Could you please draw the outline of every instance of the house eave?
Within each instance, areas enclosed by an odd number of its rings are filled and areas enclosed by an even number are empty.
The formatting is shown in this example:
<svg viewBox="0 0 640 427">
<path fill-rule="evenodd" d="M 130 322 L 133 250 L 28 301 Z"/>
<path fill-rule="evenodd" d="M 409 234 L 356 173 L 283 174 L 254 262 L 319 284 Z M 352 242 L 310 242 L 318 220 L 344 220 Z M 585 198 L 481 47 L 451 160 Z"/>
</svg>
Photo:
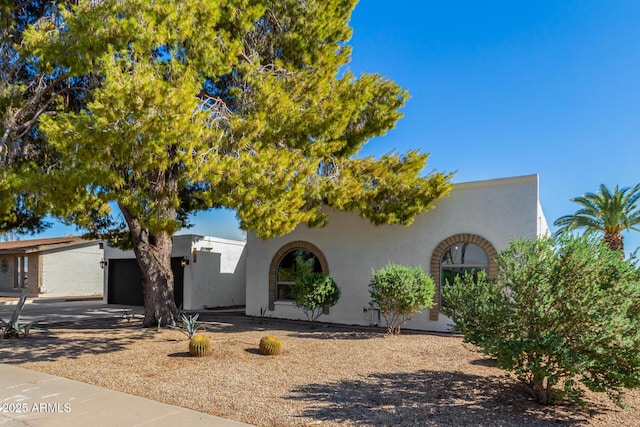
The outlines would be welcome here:
<svg viewBox="0 0 640 427">
<path fill-rule="evenodd" d="M 54 250 L 67 249 L 88 246 L 103 242 L 100 240 L 75 240 L 73 241 L 58 243 L 29 245 L 25 244 L 25 246 L 0 249 L 0 255 L 24 255 L 34 253 L 40 253 Z M 29 243 L 26 240 L 25 243 Z"/>
</svg>

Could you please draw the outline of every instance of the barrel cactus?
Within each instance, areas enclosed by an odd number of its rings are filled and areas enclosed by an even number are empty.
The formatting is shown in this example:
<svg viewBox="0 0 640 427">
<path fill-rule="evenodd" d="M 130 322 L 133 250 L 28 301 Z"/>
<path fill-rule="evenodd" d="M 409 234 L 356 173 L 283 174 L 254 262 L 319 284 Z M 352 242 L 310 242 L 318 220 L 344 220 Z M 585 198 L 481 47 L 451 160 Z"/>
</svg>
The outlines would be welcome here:
<svg viewBox="0 0 640 427">
<path fill-rule="evenodd" d="M 273 336 L 266 336 L 261 339 L 259 346 L 259 352 L 264 355 L 280 355 L 283 351 L 283 345 L 281 341 L 277 338 Z"/>
<path fill-rule="evenodd" d="M 196 335 L 190 339 L 189 346 L 189 352 L 191 356 L 201 357 L 211 354 L 211 342 L 208 336 L 202 335 Z"/>
</svg>

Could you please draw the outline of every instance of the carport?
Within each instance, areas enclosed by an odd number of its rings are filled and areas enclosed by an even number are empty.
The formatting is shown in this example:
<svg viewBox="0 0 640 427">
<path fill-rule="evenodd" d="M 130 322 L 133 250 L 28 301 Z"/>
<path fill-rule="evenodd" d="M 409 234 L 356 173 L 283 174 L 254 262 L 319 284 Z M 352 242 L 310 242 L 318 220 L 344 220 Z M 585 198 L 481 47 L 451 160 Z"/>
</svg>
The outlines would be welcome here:
<svg viewBox="0 0 640 427">
<path fill-rule="evenodd" d="M 204 308 L 244 306 L 246 297 L 245 286 L 246 253 L 245 242 L 225 239 L 210 236 L 190 235 L 173 236 L 173 243 L 171 263 L 174 276 L 174 297 L 177 306 L 185 310 L 198 310 Z M 104 267 L 104 303 L 141 306 L 144 302 L 141 281 L 141 273 L 132 250 L 122 250 L 105 244 L 103 261 L 100 265 Z"/>
<path fill-rule="evenodd" d="M 120 259 L 109 259 L 108 264 L 108 296 L 107 300 L 108 304 L 115 304 L 139 306 L 144 306 L 141 271 L 135 259 L 129 258 L 124 258 Z M 173 257 L 171 261 L 172 270 L 174 275 L 174 297 L 176 306 L 182 307 L 184 299 L 184 269 L 181 265 L 182 258 L 178 257 Z"/>
</svg>

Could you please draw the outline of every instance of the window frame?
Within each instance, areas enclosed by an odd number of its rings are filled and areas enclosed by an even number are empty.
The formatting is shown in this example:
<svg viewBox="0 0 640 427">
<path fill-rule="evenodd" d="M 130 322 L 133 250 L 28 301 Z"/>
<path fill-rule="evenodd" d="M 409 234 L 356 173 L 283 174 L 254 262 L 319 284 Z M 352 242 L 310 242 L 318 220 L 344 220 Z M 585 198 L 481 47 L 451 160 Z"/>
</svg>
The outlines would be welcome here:
<svg viewBox="0 0 640 427">
<path fill-rule="evenodd" d="M 280 280 L 281 269 L 283 268 L 283 262 L 293 253 L 297 251 L 303 251 L 309 254 L 313 257 L 313 273 L 322 272 L 322 267 L 318 258 L 313 252 L 306 248 L 301 248 L 292 248 L 281 257 L 276 270 L 276 297 L 275 302 L 291 302 L 294 300 L 291 298 L 286 298 L 280 297 L 281 291 L 280 293 L 281 287 L 290 287 L 295 284 L 295 281 Z M 298 272 L 296 271 L 294 274 Z"/>
<path fill-rule="evenodd" d="M 496 261 L 498 254 L 493 244 L 483 237 L 478 235 L 467 233 L 461 233 L 449 237 L 441 241 L 435 248 L 432 253 L 430 267 L 430 272 L 436 286 L 436 291 L 434 295 L 434 304 L 433 308 L 429 310 L 429 319 L 432 321 L 438 321 L 439 317 L 441 302 L 441 261 L 444 253 L 447 249 L 456 244 L 467 243 L 471 243 L 481 248 L 485 253 L 488 259 L 489 264 L 486 270 L 489 278 L 495 278 L 497 274 L 497 266 Z"/>
<path fill-rule="evenodd" d="M 269 311 L 274 311 L 276 303 L 281 304 L 290 304 L 294 300 L 281 299 L 277 299 L 277 294 L 278 288 L 277 284 L 278 280 L 278 273 L 280 265 L 285 256 L 294 250 L 301 249 L 306 250 L 316 257 L 320 265 L 321 272 L 326 275 L 329 275 L 329 267 L 325 255 L 318 247 L 311 243 L 306 241 L 292 241 L 281 247 L 274 255 L 271 262 L 269 272 L 268 307 Z M 326 307 L 322 314 L 328 314 L 328 307 Z"/>
<path fill-rule="evenodd" d="M 440 268 L 439 272 L 440 276 L 440 280 L 439 289 L 441 290 L 447 285 L 446 281 L 447 279 L 444 274 L 445 269 L 450 271 L 457 276 L 460 276 L 469 272 L 475 274 L 480 271 L 488 272 L 489 268 L 489 257 L 486 250 L 477 244 L 466 241 L 455 243 L 449 246 L 443 251 L 440 262 Z M 476 262 L 468 263 L 456 263 L 452 258 L 450 263 L 445 263 L 445 258 L 452 248 L 459 245 L 473 245 L 483 252 L 484 258 L 486 259 L 486 263 L 480 263 Z M 440 303 L 439 308 L 442 309 L 442 300 L 440 297 Z M 462 271 L 454 271 L 457 269 Z"/>
</svg>

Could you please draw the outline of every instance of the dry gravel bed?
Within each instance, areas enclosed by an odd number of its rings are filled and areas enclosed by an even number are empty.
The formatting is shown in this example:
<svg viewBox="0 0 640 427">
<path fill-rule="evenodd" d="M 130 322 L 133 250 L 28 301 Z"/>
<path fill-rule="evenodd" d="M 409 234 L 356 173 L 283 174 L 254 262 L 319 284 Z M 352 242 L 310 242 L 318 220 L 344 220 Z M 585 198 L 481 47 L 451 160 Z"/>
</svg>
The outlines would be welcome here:
<svg viewBox="0 0 640 427">
<path fill-rule="evenodd" d="M 322 326 L 313 329 L 303 323 L 253 319 L 240 316 L 216 316 L 206 323 L 207 333 L 213 341 L 213 355 L 202 358 L 188 357 L 186 336 L 177 330 L 144 330 L 138 317 L 130 322 L 120 319 L 50 325 L 49 332 L 35 331 L 27 338 L 0 341 L 0 360 L 27 368 L 260 426 L 461 426 L 533 426 L 556 425 L 634 426 L 640 424 L 640 391 L 629 392 L 625 401 L 631 406 L 623 411 L 610 403 L 605 395 L 589 393 L 590 410 L 581 410 L 571 406 L 543 407 L 529 400 L 513 378 L 496 368 L 456 336 L 408 333 L 397 337 L 387 337 L 382 331 Z M 273 357 L 258 355 L 257 348 L 260 338 L 267 334 L 279 336 L 285 344 L 285 354 Z"/>
</svg>

